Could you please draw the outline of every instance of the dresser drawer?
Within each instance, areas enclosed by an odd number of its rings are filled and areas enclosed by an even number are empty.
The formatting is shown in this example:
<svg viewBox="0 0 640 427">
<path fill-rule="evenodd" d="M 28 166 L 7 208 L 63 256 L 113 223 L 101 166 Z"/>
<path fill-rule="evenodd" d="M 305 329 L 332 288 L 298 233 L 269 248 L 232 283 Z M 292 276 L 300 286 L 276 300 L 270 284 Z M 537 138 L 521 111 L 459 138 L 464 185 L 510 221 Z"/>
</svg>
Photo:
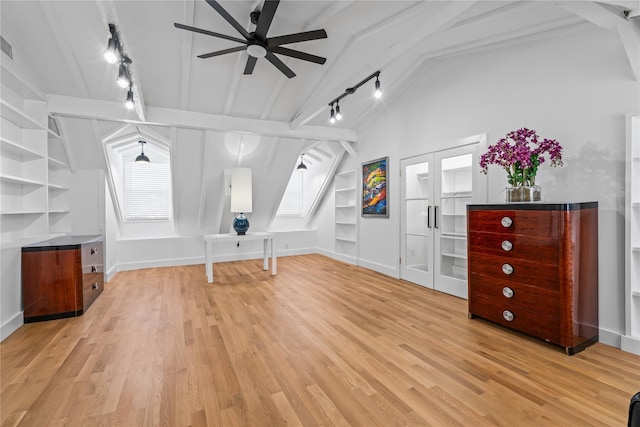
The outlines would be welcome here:
<svg viewBox="0 0 640 427">
<path fill-rule="evenodd" d="M 83 274 L 83 303 L 84 311 L 86 311 L 89 307 L 102 292 L 104 289 L 104 279 L 103 272 L 99 272 L 97 273 L 87 273 Z"/>
<path fill-rule="evenodd" d="M 561 218 L 560 212 L 556 211 L 524 210 L 472 210 L 468 212 L 468 221 L 469 230 L 479 230 L 492 233 L 500 233 L 506 236 L 515 234 L 526 235 L 532 235 L 542 237 L 558 237 Z"/>
<path fill-rule="evenodd" d="M 544 314 L 556 317 L 560 317 L 561 313 L 561 305 L 559 292 L 540 287 L 528 285 L 507 280 L 492 278 L 476 274 L 471 274 L 469 282 L 469 300 L 478 297 L 487 298 L 494 301 L 515 306 L 532 311 L 537 311 Z"/>
<path fill-rule="evenodd" d="M 547 264 L 532 260 L 517 259 L 507 256 L 496 255 L 480 252 L 470 251 L 468 262 L 469 274 L 475 273 L 494 278 L 507 280 L 513 283 L 519 283 L 549 289 L 555 291 L 560 291 L 559 274 L 559 268 L 557 264 Z M 512 269 L 511 274 L 506 274 L 504 270 Z"/>
<path fill-rule="evenodd" d="M 553 343 L 561 345 L 561 323 L 558 317 L 542 314 L 537 311 L 531 311 L 526 309 L 483 297 L 469 298 L 469 313 L 513 329 L 526 333 Z M 511 321 L 505 319 L 505 315 L 509 313 L 513 316 Z"/>
<path fill-rule="evenodd" d="M 469 247 L 471 251 L 483 252 L 508 257 L 520 259 L 532 259 L 532 254 L 535 254 L 535 260 L 547 264 L 559 263 L 559 241 L 552 237 L 547 237 L 527 236 L 514 234 L 510 235 L 505 235 L 501 233 L 488 233 L 471 231 L 469 234 Z"/>
</svg>

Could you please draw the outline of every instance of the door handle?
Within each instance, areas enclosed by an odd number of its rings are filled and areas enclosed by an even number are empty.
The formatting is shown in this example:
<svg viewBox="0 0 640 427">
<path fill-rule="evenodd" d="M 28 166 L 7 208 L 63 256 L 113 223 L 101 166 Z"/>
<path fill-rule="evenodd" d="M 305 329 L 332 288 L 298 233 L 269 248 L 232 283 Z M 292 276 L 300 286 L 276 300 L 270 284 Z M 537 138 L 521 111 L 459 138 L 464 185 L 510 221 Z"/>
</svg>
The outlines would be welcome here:
<svg viewBox="0 0 640 427">
<path fill-rule="evenodd" d="M 437 223 L 438 213 L 438 206 L 434 206 L 434 228 L 437 229 L 438 227 Z"/>
<path fill-rule="evenodd" d="M 431 206 L 428 206 L 427 215 L 427 226 L 430 230 L 431 226 Z"/>
</svg>

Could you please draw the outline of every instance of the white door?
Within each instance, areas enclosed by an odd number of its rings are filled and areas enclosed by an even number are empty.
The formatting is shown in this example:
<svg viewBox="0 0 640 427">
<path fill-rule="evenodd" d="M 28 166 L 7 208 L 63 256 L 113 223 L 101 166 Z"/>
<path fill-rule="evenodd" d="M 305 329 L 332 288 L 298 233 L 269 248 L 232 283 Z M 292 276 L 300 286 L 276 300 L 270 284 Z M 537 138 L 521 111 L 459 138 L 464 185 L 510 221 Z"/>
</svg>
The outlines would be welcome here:
<svg viewBox="0 0 640 427">
<path fill-rule="evenodd" d="M 486 181 L 478 165 L 478 152 L 480 147 L 484 148 L 483 140 L 475 143 L 401 160 L 401 193 L 402 201 L 400 278 L 417 284 L 463 298 L 467 298 L 467 238 L 466 205 L 472 203 L 486 203 Z"/>
<path fill-rule="evenodd" d="M 433 155 L 424 155 L 408 159 L 401 160 L 401 194 L 402 200 L 401 241 L 400 277 L 413 283 L 432 288 L 434 275 L 433 264 L 433 200 L 434 188 L 432 176 L 433 163 Z"/>
</svg>

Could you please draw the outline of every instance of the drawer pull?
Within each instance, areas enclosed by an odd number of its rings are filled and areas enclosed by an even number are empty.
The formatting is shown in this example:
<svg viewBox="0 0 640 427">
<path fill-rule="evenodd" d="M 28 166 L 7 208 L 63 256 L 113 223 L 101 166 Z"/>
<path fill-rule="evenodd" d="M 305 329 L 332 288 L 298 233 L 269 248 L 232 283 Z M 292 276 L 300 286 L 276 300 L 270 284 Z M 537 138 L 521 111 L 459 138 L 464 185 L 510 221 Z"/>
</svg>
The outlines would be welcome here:
<svg viewBox="0 0 640 427">
<path fill-rule="evenodd" d="M 92 290 L 97 290 L 99 289 L 99 285 L 98 282 L 96 282 L 92 284 Z"/>
<path fill-rule="evenodd" d="M 511 322 L 513 321 L 515 317 L 513 313 L 511 311 L 507 310 L 504 310 L 502 314 L 504 319 L 509 322 Z"/>
<path fill-rule="evenodd" d="M 513 245 L 510 241 L 506 240 L 502 242 L 501 246 L 504 251 L 511 251 L 513 247 Z"/>
<path fill-rule="evenodd" d="M 512 274 L 514 270 L 512 266 L 510 264 L 506 263 L 502 265 L 502 270 L 504 274 L 510 275 Z"/>
<path fill-rule="evenodd" d="M 503 295 L 507 298 L 512 298 L 514 295 L 514 291 L 509 287 L 504 287 L 502 290 Z"/>
<path fill-rule="evenodd" d="M 91 266 L 91 272 L 95 273 L 96 271 L 97 273 L 97 269 L 96 266 Z"/>
<path fill-rule="evenodd" d="M 513 221 L 510 217 L 503 217 L 501 220 L 501 225 L 506 228 L 510 227 L 512 225 Z"/>
<path fill-rule="evenodd" d="M 97 253 L 97 248 L 91 248 L 90 253 L 92 255 L 98 254 Z"/>
</svg>

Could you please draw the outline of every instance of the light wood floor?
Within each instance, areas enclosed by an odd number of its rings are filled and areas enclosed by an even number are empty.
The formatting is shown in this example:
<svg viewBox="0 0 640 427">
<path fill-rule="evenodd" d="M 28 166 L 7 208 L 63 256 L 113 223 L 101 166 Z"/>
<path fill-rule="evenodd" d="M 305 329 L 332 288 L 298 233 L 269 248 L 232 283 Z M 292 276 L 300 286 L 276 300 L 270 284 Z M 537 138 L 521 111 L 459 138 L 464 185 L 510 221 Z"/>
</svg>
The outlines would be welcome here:
<svg viewBox="0 0 640 427">
<path fill-rule="evenodd" d="M 81 317 L 25 325 L 1 344 L 1 426 L 213 426 L 330 425 L 377 426 L 565 426 L 598 425 L 625 426 L 630 395 L 640 390 L 640 358 L 599 343 L 570 358 L 559 348 L 467 316 L 465 301 L 317 255 L 279 258 L 279 274 L 273 277 L 261 269 L 261 260 L 215 264 L 215 284 L 206 284 L 204 265 L 143 270 L 118 273 L 87 313 Z"/>
</svg>

